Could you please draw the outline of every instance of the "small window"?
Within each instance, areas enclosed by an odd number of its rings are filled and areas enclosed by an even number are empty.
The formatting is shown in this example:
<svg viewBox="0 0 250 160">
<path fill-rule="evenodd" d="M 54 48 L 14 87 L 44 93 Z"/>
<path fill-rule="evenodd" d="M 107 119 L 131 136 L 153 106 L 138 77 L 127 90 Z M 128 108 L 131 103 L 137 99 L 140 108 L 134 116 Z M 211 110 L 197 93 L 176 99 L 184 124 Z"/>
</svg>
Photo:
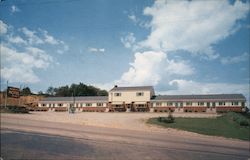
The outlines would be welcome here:
<svg viewBox="0 0 250 160">
<path fill-rule="evenodd" d="M 178 107 L 179 106 L 177 101 L 175 104 L 175 107 Z"/>
<path fill-rule="evenodd" d="M 115 96 L 121 96 L 121 93 L 114 93 Z"/>
<path fill-rule="evenodd" d="M 55 107 L 55 104 L 52 104 L 52 107 Z"/>
<path fill-rule="evenodd" d="M 220 107 L 221 105 L 225 105 L 225 102 L 219 102 Z"/>
<path fill-rule="evenodd" d="M 97 106 L 103 106 L 103 103 L 97 103 Z"/>
<path fill-rule="evenodd" d="M 42 104 L 43 107 L 47 106 L 45 105 L 47 104 Z"/>
<path fill-rule="evenodd" d="M 183 107 L 183 103 L 181 101 L 180 103 L 180 107 Z"/>
<path fill-rule="evenodd" d="M 173 102 L 167 102 L 167 106 L 173 106 Z"/>
<path fill-rule="evenodd" d="M 60 103 L 57 105 L 60 107 L 64 106 Z"/>
<path fill-rule="evenodd" d="M 92 103 L 86 103 L 86 106 L 92 106 Z"/>
<path fill-rule="evenodd" d="M 192 106 L 192 102 L 186 102 L 186 106 Z"/>
<path fill-rule="evenodd" d="M 161 106 L 161 104 L 162 103 L 158 102 L 157 101 L 156 106 Z"/>
<path fill-rule="evenodd" d="M 144 92 L 138 92 L 137 91 L 136 96 L 144 96 Z"/>
<path fill-rule="evenodd" d="M 241 105 L 241 107 L 245 107 L 245 102 L 242 102 Z"/>
<path fill-rule="evenodd" d="M 204 106 L 204 102 L 198 102 L 198 106 Z"/>
<path fill-rule="evenodd" d="M 236 107 L 239 103 L 236 101 L 231 103 L 233 104 L 231 105 L 235 106 L 236 104 Z"/>
</svg>

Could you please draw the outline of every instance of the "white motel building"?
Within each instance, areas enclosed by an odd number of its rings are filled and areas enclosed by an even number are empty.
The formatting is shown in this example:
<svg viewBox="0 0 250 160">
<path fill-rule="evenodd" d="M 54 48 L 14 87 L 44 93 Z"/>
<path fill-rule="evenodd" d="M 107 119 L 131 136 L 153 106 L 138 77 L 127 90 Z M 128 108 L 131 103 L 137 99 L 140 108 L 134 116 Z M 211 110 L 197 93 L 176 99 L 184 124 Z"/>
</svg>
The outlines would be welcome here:
<svg viewBox="0 0 250 160">
<path fill-rule="evenodd" d="M 241 94 L 218 94 L 196 95 L 162 95 L 156 96 L 154 90 L 152 86 L 123 87 L 114 86 L 109 92 L 109 96 L 92 96 L 70 97 L 49 97 L 45 98 L 38 102 L 38 106 L 39 110 L 48 111 L 68 111 L 70 106 L 74 106 L 77 112 L 166 112 L 170 111 L 177 112 L 206 112 L 211 113 L 216 112 L 231 111 L 242 112 L 245 107 L 246 102 L 246 98 Z"/>
</svg>

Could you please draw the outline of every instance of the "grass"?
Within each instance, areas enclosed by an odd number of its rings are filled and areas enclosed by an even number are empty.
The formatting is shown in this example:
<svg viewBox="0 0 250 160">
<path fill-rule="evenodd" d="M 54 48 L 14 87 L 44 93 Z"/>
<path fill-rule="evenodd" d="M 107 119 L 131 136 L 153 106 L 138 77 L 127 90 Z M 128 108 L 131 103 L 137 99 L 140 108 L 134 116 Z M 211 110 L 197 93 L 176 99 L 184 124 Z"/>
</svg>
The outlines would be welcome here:
<svg viewBox="0 0 250 160">
<path fill-rule="evenodd" d="M 239 117 L 243 119 L 248 121 L 250 125 L 250 118 L 242 115 L 238 113 L 228 113 L 216 118 L 175 118 L 175 122 L 173 123 L 168 123 L 160 122 L 159 123 L 158 118 L 150 118 L 147 123 L 154 124 L 169 128 L 173 128 L 187 131 L 194 132 L 201 134 L 216 136 L 220 136 L 230 138 L 234 138 L 244 140 L 250 140 L 250 126 L 241 126 L 236 120 L 235 122 L 235 117 Z"/>
</svg>

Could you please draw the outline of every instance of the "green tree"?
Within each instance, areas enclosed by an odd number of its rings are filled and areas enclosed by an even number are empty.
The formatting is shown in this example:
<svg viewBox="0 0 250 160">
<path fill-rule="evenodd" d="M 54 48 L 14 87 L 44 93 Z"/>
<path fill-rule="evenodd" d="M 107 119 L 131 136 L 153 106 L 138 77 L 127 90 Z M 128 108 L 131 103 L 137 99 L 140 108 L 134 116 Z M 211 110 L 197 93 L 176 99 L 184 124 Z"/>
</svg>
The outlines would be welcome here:
<svg viewBox="0 0 250 160">
<path fill-rule="evenodd" d="M 25 95 L 25 96 L 29 95 L 33 94 L 32 93 L 29 87 L 26 87 L 21 90 L 21 95 Z"/>
<path fill-rule="evenodd" d="M 55 89 L 51 86 L 47 89 L 46 93 L 51 96 L 54 96 L 55 94 Z"/>
</svg>

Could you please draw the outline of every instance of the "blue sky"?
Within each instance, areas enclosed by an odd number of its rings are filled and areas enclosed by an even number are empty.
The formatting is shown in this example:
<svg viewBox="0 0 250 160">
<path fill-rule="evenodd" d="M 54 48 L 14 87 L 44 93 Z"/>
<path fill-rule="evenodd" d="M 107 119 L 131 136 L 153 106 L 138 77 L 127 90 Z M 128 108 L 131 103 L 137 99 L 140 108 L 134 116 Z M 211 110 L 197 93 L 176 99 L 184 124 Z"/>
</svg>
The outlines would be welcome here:
<svg viewBox="0 0 250 160">
<path fill-rule="evenodd" d="M 5 88 L 7 79 L 12 86 L 29 86 L 34 92 L 45 91 L 50 86 L 58 86 L 81 82 L 105 89 L 109 89 L 116 84 L 124 86 L 143 85 L 154 85 L 158 94 L 196 94 L 219 93 L 242 93 L 249 98 L 249 57 L 250 43 L 249 34 L 250 24 L 249 1 L 155 1 L 151 0 L 141 1 L 94 0 L 90 1 L 76 0 L 40 0 L 36 1 L 18 0 L 7 0 L 0 3 L 1 51 L 1 88 Z"/>
</svg>

